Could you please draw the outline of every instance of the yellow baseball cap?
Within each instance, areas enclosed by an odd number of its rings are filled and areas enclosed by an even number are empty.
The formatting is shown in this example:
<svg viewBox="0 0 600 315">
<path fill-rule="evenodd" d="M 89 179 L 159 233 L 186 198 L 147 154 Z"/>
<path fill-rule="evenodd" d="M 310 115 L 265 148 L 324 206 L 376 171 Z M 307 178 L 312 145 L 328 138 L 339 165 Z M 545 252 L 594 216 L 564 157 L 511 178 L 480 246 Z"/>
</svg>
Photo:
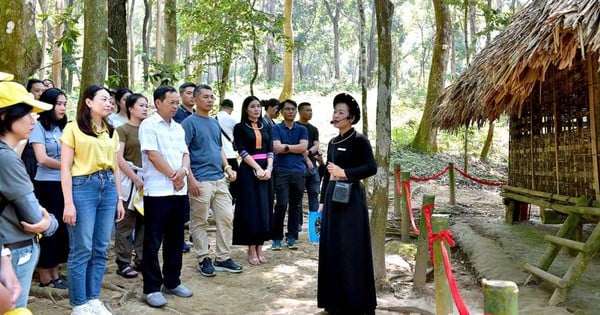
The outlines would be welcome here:
<svg viewBox="0 0 600 315">
<path fill-rule="evenodd" d="M 3 72 L 0 72 L 0 81 L 12 81 L 14 78 L 15 77 L 11 74 Z"/>
<path fill-rule="evenodd" d="M 32 94 L 28 93 L 24 86 L 18 83 L 10 81 L 0 82 L 0 110 L 20 103 L 24 103 L 32 106 L 35 113 L 49 110 L 53 108 L 53 105 L 33 99 L 35 98 Z"/>
</svg>

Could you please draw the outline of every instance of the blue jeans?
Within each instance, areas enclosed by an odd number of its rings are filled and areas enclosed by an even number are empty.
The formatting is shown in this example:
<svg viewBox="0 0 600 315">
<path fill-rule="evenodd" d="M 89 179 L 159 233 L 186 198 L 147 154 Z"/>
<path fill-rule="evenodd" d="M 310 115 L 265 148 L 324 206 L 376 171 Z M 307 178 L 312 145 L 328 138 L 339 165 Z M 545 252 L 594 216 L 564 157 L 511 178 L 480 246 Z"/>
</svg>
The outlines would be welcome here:
<svg viewBox="0 0 600 315">
<path fill-rule="evenodd" d="M 26 246 L 11 250 L 12 253 L 11 260 L 15 273 L 22 288 L 22 292 L 16 303 L 16 307 L 27 307 L 28 294 L 30 290 L 33 273 L 37 264 L 39 258 L 40 250 L 39 244 L 35 240 L 33 245 Z"/>
<path fill-rule="evenodd" d="M 276 196 L 276 203 L 274 208 L 273 240 L 283 240 L 283 227 L 286 211 L 288 211 L 288 217 L 286 237 L 292 237 L 297 239 L 299 230 L 298 219 L 302 211 L 302 200 L 305 183 L 305 174 L 283 171 L 275 171 L 274 181 Z"/>
<path fill-rule="evenodd" d="M 68 278 L 70 303 L 75 306 L 82 305 L 89 300 L 99 298 L 107 257 L 107 251 L 115 219 L 115 214 L 117 203 L 117 194 L 114 177 L 112 171 L 104 170 L 88 175 L 80 176 L 73 176 L 72 181 L 73 199 L 76 210 L 76 226 L 68 226 L 70 249 L 67 264 L 67 274 Z"/>
<path fill-rule="evenodd" d="M 318 211 L 319 201 L 320 183 L 320 179 L 317 167 L 315 167 L 311 170 L 307 170 L 305 177 L 305 187 L 307 192 L 309 213 L 310 212 Z M 300 228 L 303 224 L 303 215 L 302 202 L 298 207 L 298 225 Z"/>
</svg>

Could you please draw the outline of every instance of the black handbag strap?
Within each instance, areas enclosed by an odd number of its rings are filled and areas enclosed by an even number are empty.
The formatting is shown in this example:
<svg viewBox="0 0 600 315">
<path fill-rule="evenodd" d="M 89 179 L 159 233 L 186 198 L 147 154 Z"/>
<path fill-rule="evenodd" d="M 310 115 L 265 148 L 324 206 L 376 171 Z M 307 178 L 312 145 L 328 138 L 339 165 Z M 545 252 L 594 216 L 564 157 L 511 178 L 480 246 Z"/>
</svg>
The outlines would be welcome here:
<svg viewBox="0 0 600 315">
<path fill-rule="evenodd" d="M 233 143 L 232 139 L 227 135 L 221 127 L 219 127 L 222 134 L 230 143 Z M 216 117 L 215 118 L 218 122 L 218 117 Z"/>
</svg>

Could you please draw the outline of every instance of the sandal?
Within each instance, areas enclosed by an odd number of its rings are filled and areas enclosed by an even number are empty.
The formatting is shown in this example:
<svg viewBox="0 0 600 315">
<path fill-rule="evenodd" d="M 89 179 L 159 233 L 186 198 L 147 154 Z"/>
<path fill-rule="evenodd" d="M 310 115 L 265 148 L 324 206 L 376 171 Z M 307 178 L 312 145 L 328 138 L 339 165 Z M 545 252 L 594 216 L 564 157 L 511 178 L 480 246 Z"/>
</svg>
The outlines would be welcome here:
<svg viewBox="0 0 600 315">
<path fill-rule="evenodd" d="M 60 279 L 54 279 L 56 280 L 51 280 L 47 283 L 44 283 L 46 284 L 40 282 L 40 287 L 47 287 L 57 289 L 65 290 L 67 289 L 67 285 Z"/>
<path fill-rule="evenodd" d="M 131 279 L 129 278 L 135 278 L 138 276 L 138 272 L 133 269 L 130 265 L 122 265 L 124 266 L 119 266 L 116 272 L 119 275 L 125 278 Z"/>
</svg>

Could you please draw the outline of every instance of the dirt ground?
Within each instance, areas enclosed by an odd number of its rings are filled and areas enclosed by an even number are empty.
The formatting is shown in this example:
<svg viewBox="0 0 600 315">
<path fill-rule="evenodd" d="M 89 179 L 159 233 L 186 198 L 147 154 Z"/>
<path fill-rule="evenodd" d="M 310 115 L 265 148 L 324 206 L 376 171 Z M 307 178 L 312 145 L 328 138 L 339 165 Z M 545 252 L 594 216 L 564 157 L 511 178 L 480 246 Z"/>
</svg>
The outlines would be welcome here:
<svg viewBox="0 0 600 315">
<path fill-rule="evenodd" d="M 316 289 L 318 257 L 318 245 L 308 242 L 306 222 L 300 236 L 299 250 L 293 251 L 286 248 L 278 252 L 269 250 L 269 244 L 265 245 L 265 253 L 270 262 L 259 266 L 251 266 L 246 261 L 245 248 L 241 246 L 234 246 L 233 259 L 245 267 L 241 274 L 218 273 L 217 277 L 209 278 L 203 277 L 196 269 L 197 260 L 192 253 L 184 254 L 184 266 L 182 272 L 182 282 L 194 291 L 194 297 L 187 299 L 167 296 L 168 304 L 164 309 L 152 309 L 140 300 L 142 289 L 142 279 L 124 279 L 117 275 L 112 247 L 109 254 L 109 262 L 105 276 L 101 299 L 110 305 L 115 314 L 133 314 L 137 313 L 154 314 L 172 313 L 179 314 L 318 314 L 321 310 L 316 307 Z M 392 290 L 378 293 L 378 314 L 397 314 L 399 310 L 413 310 L 413 313 L 431 314 L 435 312 L 432 283 L 428 283 L 429 293 L 416 293 L 412 291 L 412 274 L 414 264 L 409 255 L 398 254 L 391 249 L 386 258 L 388 275 Z M 467 262 L 458 252 L 453 252 L 453 266 L 461 294 L 472 314 L 482 314 L 482 299 L 480 287 Z M 472 209 L 477 209 L 473 215 L 481 215 L 489 217 L 500 217 L 502 209 L 496 192 L 487 190 L 466 190 L 461 196 L 460 203 Z M 37 290 L 35 296 L 30 299 L 29 307 L 36 314 L 68 314 L 70 310 L 67 298 L 54 297 L 54 301 Z M 416 194 L 414 208 L 419 207 L 418 197 L 419 193 L 432 189 L 432 185 L 419 185 L 412 188 Z M 390 236 L 388 243 L 400 242 L 395 236 Z M 444 199 L 443 187 L 437 187 L 441 196 L 438 198 Z"/>
</svg>

